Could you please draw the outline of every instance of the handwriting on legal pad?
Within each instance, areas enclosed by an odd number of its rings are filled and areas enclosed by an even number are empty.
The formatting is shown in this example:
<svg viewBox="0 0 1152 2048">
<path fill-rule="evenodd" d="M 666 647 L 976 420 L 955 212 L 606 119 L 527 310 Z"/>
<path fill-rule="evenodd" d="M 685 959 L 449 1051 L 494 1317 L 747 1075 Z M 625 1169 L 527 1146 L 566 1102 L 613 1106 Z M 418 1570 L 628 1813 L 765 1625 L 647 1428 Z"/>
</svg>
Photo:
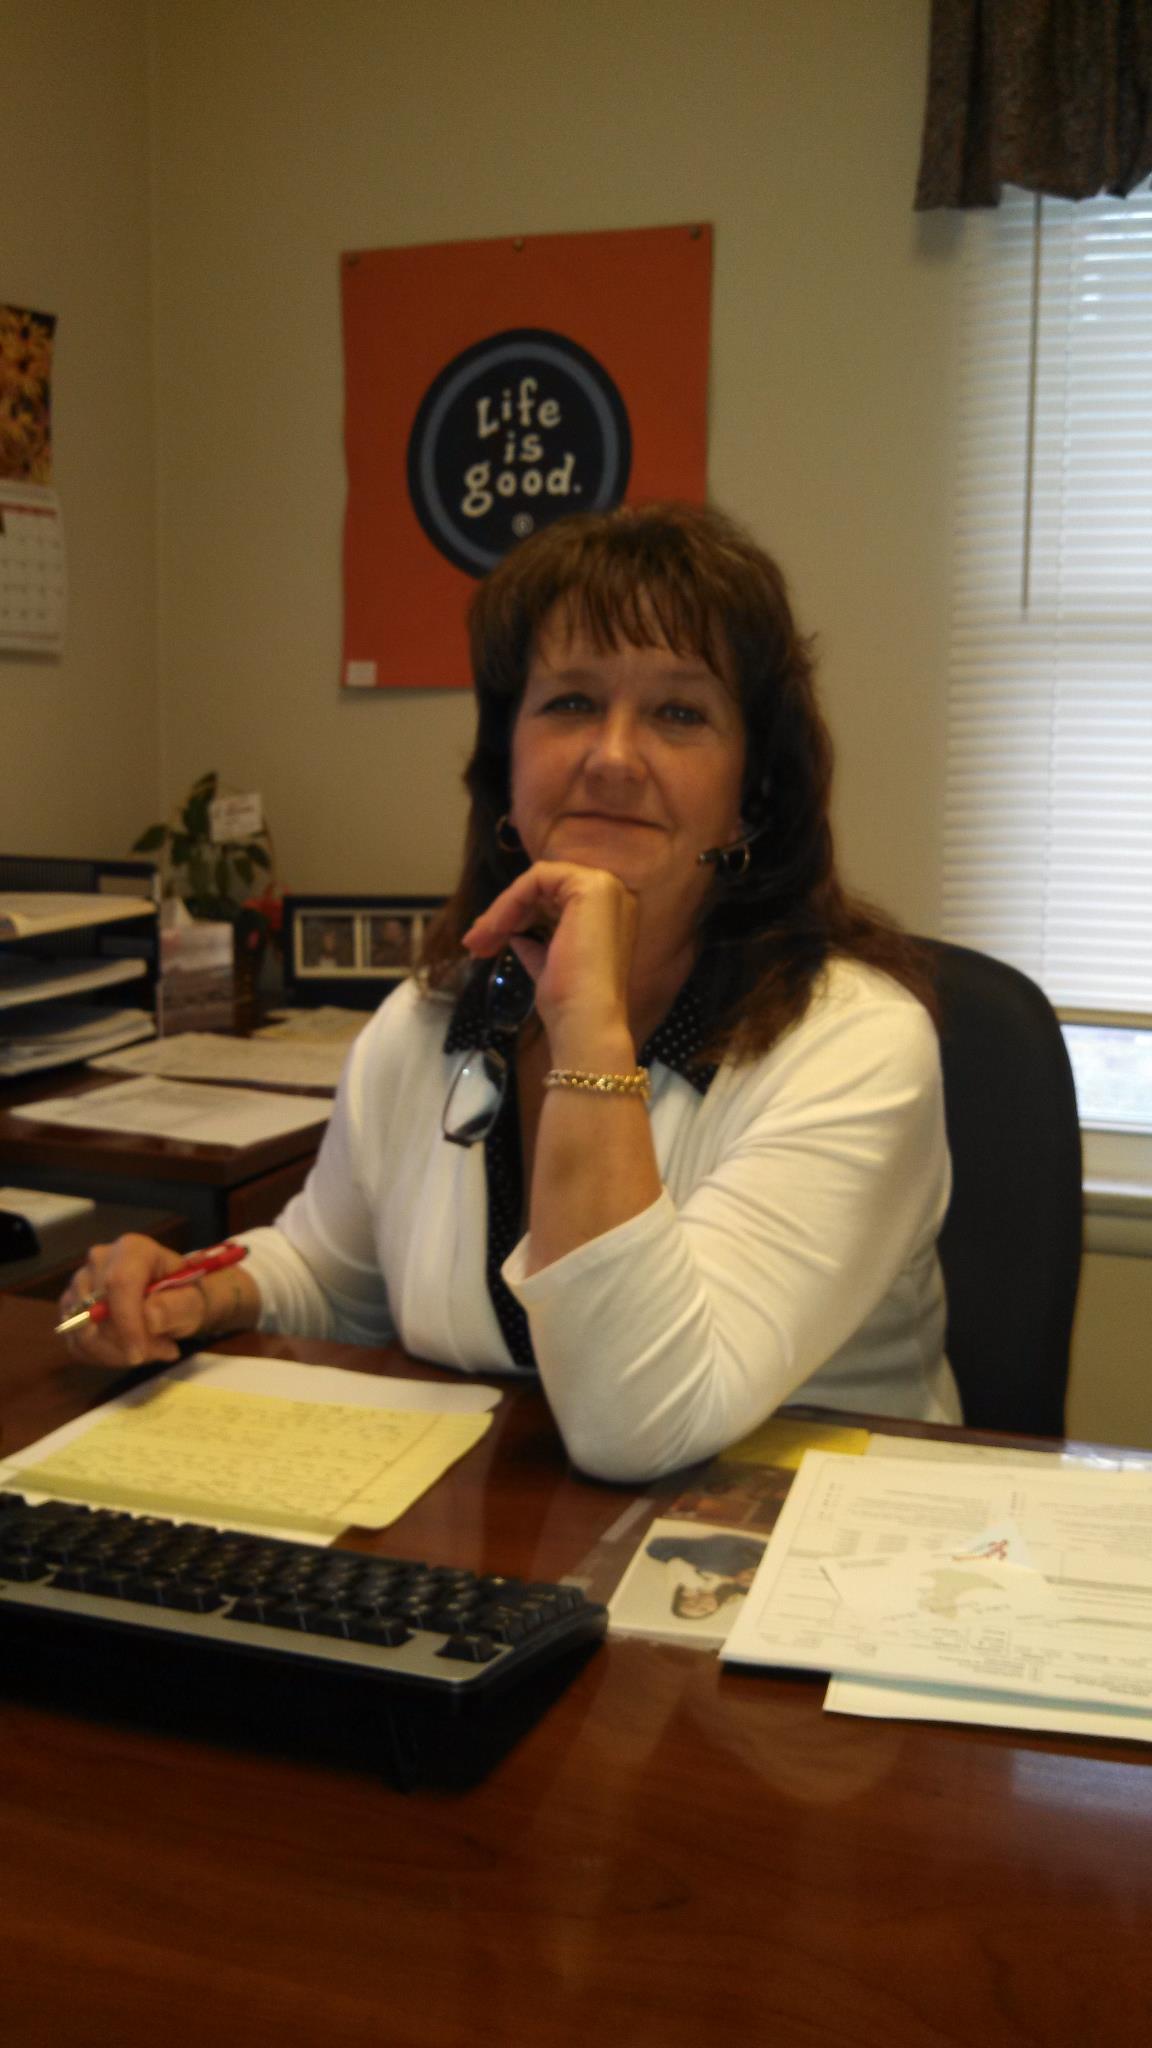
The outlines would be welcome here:
<svg viewBox="0 0 1152 2048">
<path fill-rule="evenodd" d="M 38 1464 L 17 1469 L 16 1483 L 34 1491 L 129 1509 L 293 1527 L 332 1535 L 351 1525 L 380 1529 L 393 1521 L 485 1433 L 492 1419 L 486 1414 L 405 1413 L 326 1402 L 314 1403 L 171 1383 L 137 1405 L 115 1408 L 85 1433 Z"/>
</svg>

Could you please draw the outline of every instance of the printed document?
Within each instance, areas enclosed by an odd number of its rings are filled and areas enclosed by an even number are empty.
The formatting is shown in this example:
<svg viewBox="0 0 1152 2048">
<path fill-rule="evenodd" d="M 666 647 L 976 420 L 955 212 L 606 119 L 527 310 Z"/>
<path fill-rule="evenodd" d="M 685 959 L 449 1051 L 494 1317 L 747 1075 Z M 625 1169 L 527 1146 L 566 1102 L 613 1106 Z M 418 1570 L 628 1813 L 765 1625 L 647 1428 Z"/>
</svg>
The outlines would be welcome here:
<svg viewBox="0 0 1152 2048">
<path fill-rule="evenodd" d="M 1101 1707 L 1152 1709 L 1152 1471 L 1073 1470 L 1059 1465 L 954 1464 L 883 1458 L 848 1458 L 812 1451 L 804 1459 L 758 1572 L 723 1651 L 727 1661 L 828 1671 L 841 1676 L 956 1688 Z"/>
<path fill-rule="evenodd" d="M 328 1099 L 174 1081 L 146 1076 L 111 1084 L 106 1088 L 58 1098 L 46 1098 L 12 1108 L 10 1114 L 39 1122 L 239 1148 L 256 1144 L 327 1121 L 333 1107 Z"/>
<path fill-rule="evenodd" d="M 260 1040 L 235 1038 L 216 1033 L 190 1031 L 159 1039 L 126 1052 L 118 1052 L 90 1063 L 101 1070 L 182 1080 L 336 1091 L 348 1047 L 341 1042 L 299 1043 L 268 1043 Z"/>
</svg>

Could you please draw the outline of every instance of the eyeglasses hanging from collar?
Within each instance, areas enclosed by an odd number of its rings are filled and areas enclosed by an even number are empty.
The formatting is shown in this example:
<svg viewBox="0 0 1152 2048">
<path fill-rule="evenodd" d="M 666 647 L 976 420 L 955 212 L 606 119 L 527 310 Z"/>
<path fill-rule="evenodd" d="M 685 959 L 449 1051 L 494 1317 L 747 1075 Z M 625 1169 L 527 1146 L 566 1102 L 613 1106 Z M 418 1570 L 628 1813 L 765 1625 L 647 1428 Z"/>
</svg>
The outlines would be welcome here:
<svg viewBox="0 0 1152 2048">
<path fill-rule="evenodd" d="M 513 1065 L 516 1036 L 533 1011 L 536 985 L 509 947 L 496 958 L 489 973 L 485 990 L 481 1045 L 467 1054 L 450 1087 L 442 1118 L 442 1133 L 449 1142 L 468 1147 L 486 1138 L 498 1118 L 506 1096 Z"/>
</svg>

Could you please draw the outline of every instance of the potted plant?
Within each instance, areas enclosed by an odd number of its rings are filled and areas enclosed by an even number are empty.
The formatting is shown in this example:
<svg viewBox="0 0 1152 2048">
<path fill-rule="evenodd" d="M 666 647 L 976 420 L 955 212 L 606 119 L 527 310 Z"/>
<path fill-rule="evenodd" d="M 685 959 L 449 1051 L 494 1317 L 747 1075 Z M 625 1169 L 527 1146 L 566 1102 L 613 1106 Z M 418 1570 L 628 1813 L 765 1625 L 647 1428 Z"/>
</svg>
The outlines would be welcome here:
<svg viewBox="0 0 1152 2048">
<path fill-rule="evenodd" d="M 134 843 L 133 852 L 157 854 L 162 894 L 177 919 L 186 915 L 196 920 L 230 924 L 233 929 L 233 954 L 238 995 L 243 1012 L 254 1012 L 268 935 L 280 931 L 281 904 L 276 887 L 274 854 L 268 826 L 229 839 L 213 836 L 212 806 L 221 793 L 216 772 L 200 775 L 170 820 L 150 825 Z"/>
<path fill-rule="evenodd" d="M 219 778 L 214 771 L 198 777 L 178 811 L 175 822 L 159 822 L 148 827 L 133 844 L 133 852 L 158 853 L 163 896 L 182 900 L 191 917 L 236 923 L 259 883 L 270 884 L 275 866 L 267 827 L 235 839 L 216 840 L 212 833 L 211 808 L 219 793 Z"/>
</svg>

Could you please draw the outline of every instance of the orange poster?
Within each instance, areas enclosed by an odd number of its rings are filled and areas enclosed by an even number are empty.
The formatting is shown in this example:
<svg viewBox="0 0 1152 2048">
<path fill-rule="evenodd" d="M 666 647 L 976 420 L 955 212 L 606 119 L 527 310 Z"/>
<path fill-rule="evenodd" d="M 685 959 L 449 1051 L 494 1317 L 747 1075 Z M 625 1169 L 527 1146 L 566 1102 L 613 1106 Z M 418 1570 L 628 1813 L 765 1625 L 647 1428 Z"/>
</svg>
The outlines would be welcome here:
<svg viewBox="0 0 1152 2048">
<path fill-rule="evenodd" d="M 477 580 L 525 536 L 566 513 L 658 498 L 703 500 L 706 485 L 711 229 L 698 226 L 541 236 L 359 252 L 342 261 L 348 491 L 344 546 L 345 613 L 342 681 L 349 688 L 469 686 L 465 616 Z"/>
</svg>

